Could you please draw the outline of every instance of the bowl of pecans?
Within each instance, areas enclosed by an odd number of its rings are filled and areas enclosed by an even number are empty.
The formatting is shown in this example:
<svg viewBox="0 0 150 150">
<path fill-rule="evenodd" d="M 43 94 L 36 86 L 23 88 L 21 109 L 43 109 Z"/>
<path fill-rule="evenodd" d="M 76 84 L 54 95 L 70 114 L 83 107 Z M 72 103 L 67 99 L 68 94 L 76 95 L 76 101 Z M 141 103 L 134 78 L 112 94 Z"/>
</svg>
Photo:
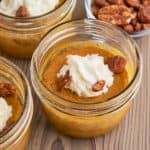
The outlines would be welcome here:
<svg viewBox="0 0 150 150">
<path fill-rule="evenodd" d="M 127 32 L 128 32 L 131 37 L 141 37 L 150 34 L 150 0 L 85 0 L 85 6 L 87 17 L 93 19 L 98 19 L 102 21 L 108 22 L 110 23 L 118 26 L 125 30 Z"/>
</svg>

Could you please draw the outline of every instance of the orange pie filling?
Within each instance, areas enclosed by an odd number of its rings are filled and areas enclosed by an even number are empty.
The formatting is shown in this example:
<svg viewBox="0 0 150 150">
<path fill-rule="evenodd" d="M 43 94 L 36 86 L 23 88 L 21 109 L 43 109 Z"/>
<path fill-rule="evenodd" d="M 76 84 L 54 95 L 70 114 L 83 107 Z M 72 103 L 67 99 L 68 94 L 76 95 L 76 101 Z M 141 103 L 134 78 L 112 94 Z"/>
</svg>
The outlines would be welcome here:
<svg viewBox="0 0 150 150">
<path fill-rule="evenodd" d="M 98 47 L 93 44 L 88 44 L 83 46 L 79 44 L 78 46 L 73 45 L 70 47 L 66 48 L 52 58 L 51 60 L 45 68 L 42 74 L 42 76 L 44 83 L 49 90 L 57 95 L 62 99 L 71 102 L 76 103 L 87 104 L 91 105 L 97 103 L 103 102 L 109 100 L 109 99 L 118 95 L 126 88 L 131 80 L 132 76 L 132 70 L 129 62 L 123 53 L 116 49 L 106 46 L 102 47 Z M 119 108 L 110 112 L 100 115 L 97 113 L 96 115 L 88 114 L 80 115 L 80 113 L 77 115 L 60 110 L 49 105 L 45 103 L 41 103 L 49 119 L 54 126 L 60 131 L 65 134 L 77 137 L 91 137 L 106 133 L 111 130 L 118 125 L 125 116 L 130 106 L 130 101 Z M 55 101 L 51 96 L 50 100 Z M 71 106 L 68 104 L 69 108 Z"/>
<path fill-rule="evenodd" d="M 22 111 L 22 106 L 19 100 L 18 99 L 16 92 L 16 87 L 12 84 L 6 83 L 2 83 L 1 81 L 0 86 L 0 104 L 1 110 L 0 114 L 1 112 L 0 123 L 1 121 L 0 128 L 0 135 L 4 133 L 5 132 L 6 132 L 16 123 L 20 116 Z"/>
<path fill-rule="evenodd" d="M 2 137 L 4 136 L 15 126 L 19 119 L 22 113 L 23 109 L 23 107 L 17 95 L 17 93 L 16 86 L 12 84 L 4 82 L 0 82 L 0 137 Z M 17 139 L 14 143 L 6 148 L 7 150 L 7 148 L 11 150 L 24 150 L 27 143 L 28 138 L 29 134 L 29 129 L 28 129 L 22 133 L 22 136 L 17 138 Z M 0 148 L 1 150 L 1 145 Z M 3 150 L 3 146 L 2 149 Z"/>
</svg>

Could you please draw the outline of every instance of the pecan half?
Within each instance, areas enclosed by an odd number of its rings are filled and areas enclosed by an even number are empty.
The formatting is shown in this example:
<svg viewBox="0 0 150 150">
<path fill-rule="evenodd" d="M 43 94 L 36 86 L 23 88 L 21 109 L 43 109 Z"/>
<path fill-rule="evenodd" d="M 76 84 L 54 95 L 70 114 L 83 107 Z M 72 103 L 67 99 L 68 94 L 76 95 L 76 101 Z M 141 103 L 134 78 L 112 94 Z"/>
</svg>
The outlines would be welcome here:
<svg viewBox="0 0 150 150">
<path fill-rule="evenodd" d="M 124 30 L 128 32 L 133 32 L 134 30 L 134 29 L 133 25 L 129 24 L 124 26 Z"/>
<path fill-rule="evenodd" d="M 116 4 L 121 5 L 119 4 L 124 4 L 124 0 L 109 0 L 107 1 L 111 4 Z"/>
<path fill-rule="evenodd" d="M 142 29 L 145 29 L 150 28 L 150 23 L 148 24 L 142 24 Z"/>
<path fill-rule="evenodd" d="M 70 80 L 71 79 L 69 70 L 68 70 L 65 75 L 62 79 L 59 84 L 59 90 L 61 91 Z"/>
<path fill-rule="evenodd" d="M 100 7 L 108 6 L 110 4 L 105 0 L 95 0 L 95 3 Z"/>
<path fill-rule="evenodd" d="M 105 84 L 105 80 L 101 80 L 97 82 L 93 85 L 92 90 L 95 92 L 101 91 L 103 88 Z"/>
<path fill-rule="evenodd" d="M 135 18 L 131 20 L 131 23 L 134 27 L 136 25 L 138 21 L 137 18 Z"/>
<path fill-rule="evenodd" d="M 129 24 L 133 18 L 134 19 L 136 17 L 136 13 L 132 12 L 133 10 L 123 5 L 109 5 L 111 6 L 107 6 L 100 9 L 98 13 L 98 19 L 108 22 L 113 24 L 122 26 L 123 25 Z"/>
<path fill-rule="evenodd" d="M 142 24 L 140 23 L 136 23 L 135 28 L 134 26 L 135 31 L 140 31 L 142 28 Z"/>
<path fill-rule="evenodd" d="M 150 0 L 142 0 L 142 3 L 145 5 L 149 5 L 150 4 Z"/>
<path fill-rule="evenodd" d="M 24 6 L 20 6 L 16 13 L 16 17 L 29 17 L 30 15 L 30 14 L 26 7 Z"/>
<path fill-rule="evenodd" d="M 130 6 L 131 7 L 139 9 L 142 5 L 141 6 L 140 0 L 125 0 L 126 4 Z"/>
<path fill-rule="evenodd" d="M 95 17 L 96 16 L 97 16 L 99 9 L 99 8 L 94 2 L 91 7 L 91 10 Z"/>
<path fill-rule="evenodd" d="M 127 62 L 125 61 L 127 60 L 122 57 L 117 55 L 118 56 L 116 56 L 109 58 L 108 59 L 108 65 L 110 70 L 116 74 L 119 74 L 123 72 L 125 68 Z"/>
<path fill-rule="evenodd" d="M 16 94 L 16 89 L 15 85 L 7 83 L 0 83 L 0 97 L 8 97 L 12 96 Z"/>
<path fill-rule="evenodd" d="M 141 22 L 144 23 L 150 23 L 150 5 L 146 5 L 148 6 L 143 6 L 139 11 L 138 16 Z"/>
</svg>

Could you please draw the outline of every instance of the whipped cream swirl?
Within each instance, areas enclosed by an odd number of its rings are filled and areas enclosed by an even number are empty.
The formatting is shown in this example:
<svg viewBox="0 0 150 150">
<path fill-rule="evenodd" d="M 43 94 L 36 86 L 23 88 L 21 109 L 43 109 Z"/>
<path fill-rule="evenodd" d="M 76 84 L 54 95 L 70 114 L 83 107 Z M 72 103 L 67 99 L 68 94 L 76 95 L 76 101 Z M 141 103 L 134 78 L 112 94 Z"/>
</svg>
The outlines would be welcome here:
<svg viewBox="0 0 150 150">
<path fill-rule="evenodd" d="M 48 12 L 54 9 L 55 9 L 56 5 L 60 4 L 59 3 L 59 0 L 1 0 L 0 5 L 0 13 L 1 13 L 11 16 L 16 16 L 16 13 L 20 6 L 25 6 L 29 12 L 31 16 L 38 16 Z"/>
<path fill-rule="evenodd" d="M 8 120 L 12 115 L 12 107 L 8 105 L 4 98 L 1 98 L 0 96 L 0 131 L 2 131 L 6 126 Z"/>
<path fill-rule="evenodd" d="M 93 97 L 101 95 L 107 92 L 108 92 L 109 87 L 113 84 L 114 79 L 113 74 L 113 72 L 111 72 L 107 64 L 104 64 L 104 57 L 100 56 L 97 54 L 93 54 L 84 56 L 72 55 L 68 55 L 67 58 L 67 64 L 64 65 L 57 74 L 57 78 L 64 77 L 67 71 L 69 70 L 70 77 L 71 77 L 70 81 L 66 84 L 64 88 L 69 89 L 76 93 L 78 96 L 85 97 Z M 92 90 L 93 85 L 99 81 L 104 79 L 105 83 L 105 84 L 102 90 L 96 92 Z"/>
</svg>

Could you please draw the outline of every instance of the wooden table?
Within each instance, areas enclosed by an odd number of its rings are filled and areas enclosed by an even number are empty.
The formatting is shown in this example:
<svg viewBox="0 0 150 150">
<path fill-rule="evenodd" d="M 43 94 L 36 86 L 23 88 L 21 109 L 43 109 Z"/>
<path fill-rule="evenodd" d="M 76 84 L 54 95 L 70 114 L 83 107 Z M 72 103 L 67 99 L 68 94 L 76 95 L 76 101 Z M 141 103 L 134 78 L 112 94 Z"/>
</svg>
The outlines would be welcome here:
<svg viewBox="0 0 150 150">
<path fill-rule="evenodd" d="M 130 109 L 129 113 L 125 119 L 118 128 L 114 129 L 111 133 L 96 138 L 86 139 L 77 139 L 64 136 L 60 134 L 53 128 L 51 126 L 43 114 L 39 105 L 38 99 L 33 91 L 35 108 L 33 120 L 31 129 L 31 133 L 28 145 L 26 150 L 150 150 L 150 99 L 149 101 L 150 95 L 150 67 L 149 69 L 150 61 L 150 35 L 136 40 L 139 46 L 143 56 L 144 60 L 144 71 L 142 84 L 139 92 L 135 99 L 131 109 Z M 20 67 L 25 73 L 29 77 L 29 68 L 30 60 L 17 60 L 8 56 L 1 54 L 3 56 L 10 59 Z M 85 18 L 85 13 L 83 5 L 83 0 L 77 0 L 78 2 L 77 6 L 74 13 L 74 18 Z"/>
</svg>

